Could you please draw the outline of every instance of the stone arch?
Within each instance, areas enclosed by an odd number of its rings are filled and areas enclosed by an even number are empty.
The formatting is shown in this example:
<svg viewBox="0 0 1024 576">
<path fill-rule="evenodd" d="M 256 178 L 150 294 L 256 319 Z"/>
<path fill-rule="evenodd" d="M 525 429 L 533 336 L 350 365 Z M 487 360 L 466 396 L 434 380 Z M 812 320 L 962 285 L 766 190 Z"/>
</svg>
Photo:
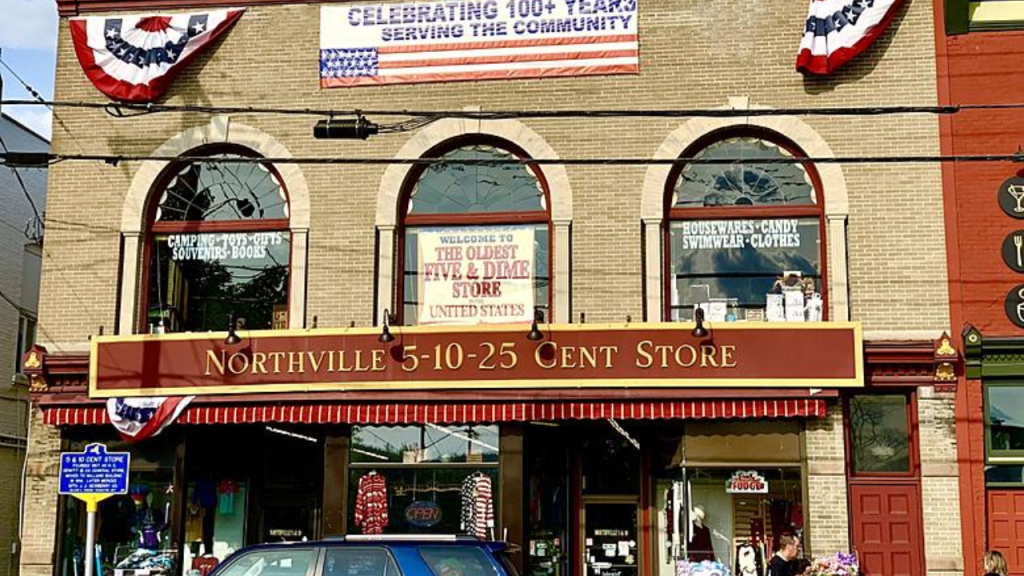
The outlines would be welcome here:
<svg viewBox="0 0 1024 576">
<path fill-rule="evenodd" d="M 142 163 L 131 182 L 122 209 L 121 230 L 124 246 L 120 295 L 120 314 L 118 325 L 120 334 L 134 333 L 136 326 L 136 313 L 139 307 L 138 293 L 142 247 L 141 243 L 146 231 L 146 209 L 154 184 L 169 162 L 150 160 Z M 275 166 L 288 192 L 290 228 L 292 232 L 291 275 L 289 289 L 289 328 L 301 328 L 305 323 L 306 256 L 310 215 L 309 187 L 300 167 L 295 164 L 280 164 Z M 251 126 L 232 122 L 228 116 L 216 116 L 207 124 L 183 131 L 168 140 L 154 151 L 151 155 L 170 157 L 182 155 L 200 146 L 217 143 L 228 143 L 246 147 L 265 157 L 285 158 L 292 157 L 290 151 L 272 136 Z"/>
<path fill-rule="evenodd" d="M 777 133 L 793 142 L 809 157 L 827 158 L 836 156 L 826 141 L 811 127 L 800 119 L 792 116 L 739 116 L 727 118 L 695 118 L 685 122 L 665 139 L 654 154 L 655 159 L 676 159 L 699 139 L 722 129 L 746 126 L 765 129 Z M 849 319 L 847 244 L 846 224 L 849 212 L 848 191 L 840 164 L 816 164 L 821 181 L 827 230 L 822 232 L 828 243 L 829 293 L 830 318 L 841 321 Z M 646 283 L 645 306 L 648 319 L 660 319 L 662 315 L 664 256 L 662 248 L 665 192 L 672 166 L 668 165 L 651 165 L 645 174 L 641 202 L 641 217 L 644 224 L 646 253 L 662 256 L 647 259 L 645 266 Z M 731 99 L 727 109 L 749 109 L 746 99 Z"/>
<path fill-rule="evenodd" d="M 477 134 L 497 137 L 516 144 L 532 158 L 557 159 L 558 155 L 545 139 L 526 125 L 516 120 L 482 120 L 449 118 L 430 124 L 408 140 L 396 154 L 395 158 L 419 158 L 438 145 L 458 137 Z M 565 167 L 561 165 L 543 165 L 542 170 L 548 185 L 552 226 L 553 321 L 569 322 L 569 245 L 573 206 L 571 185 Z M 378 258 L 380 263 L 377 290 L 378 309 L 375 316 L 379 323 L 384 310 L 391 307 L 395 291 L 395 244 L 399 218 L 398 209 L 403 186 L 412 166 L 393 164 L 386 169 L 379 188 L 375 222 L 379 238 Z"/>
</svg>

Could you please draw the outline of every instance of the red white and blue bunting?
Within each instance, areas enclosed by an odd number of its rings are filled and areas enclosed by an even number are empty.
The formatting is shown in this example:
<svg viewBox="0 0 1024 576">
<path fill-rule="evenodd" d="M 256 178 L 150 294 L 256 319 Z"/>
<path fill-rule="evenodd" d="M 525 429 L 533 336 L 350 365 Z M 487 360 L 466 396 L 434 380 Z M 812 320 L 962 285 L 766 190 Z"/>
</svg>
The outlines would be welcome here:
<svg viewBox="0 0 1024 576">
<path fill-rule="evenodd" d="M 132 102 L 151 102 L 163 95 L 175 77 L 191 60 L 231 27 L 243 13 L 245 9 L 226 9 L 188 14 L 108 16 L 71 19 L 70 25 L 73 42 L 81 66 L 95 87 L 113 100 Z"/>
<path fill-rule="evenodd" d="M 796 64 L 797 70 L 805 74 L 828 75 L 864 50 L 884 31 L 896 14 L 903 0 L 811 0 L 809 13 Z"/>
<path fill-rule="evenodd" d="M 181 397 L 114 398 L 107 399 L 107 417 L 126 441 L 135 442 L 155 436 L 178 418 L 192 400 L 193 396 Z"/>
</svg>

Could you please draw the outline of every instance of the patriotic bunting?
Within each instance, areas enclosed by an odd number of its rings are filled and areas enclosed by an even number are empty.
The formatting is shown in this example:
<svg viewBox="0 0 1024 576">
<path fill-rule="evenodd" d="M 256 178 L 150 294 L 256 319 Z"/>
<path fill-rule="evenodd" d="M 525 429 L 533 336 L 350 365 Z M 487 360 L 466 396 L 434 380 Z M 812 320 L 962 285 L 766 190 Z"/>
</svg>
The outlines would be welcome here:
<svg viewBox="0 0 1024 576">
<path fill-rule="evenodd" d="M 126 441 L 137 442 L 157 435 L 166 427 L 175 421 L 188 405 L 193 398 L 193 396 L 181 397 L 113 398 L 107 400 L 107 413 L 110 421 Z"/>
<path fill-rule="evenodd" d="M 808 17 L 796 64 L 797 70 L 805 74 L 828 75 L 864 50 L 884 31 L 896 14 L 903 0 L 811 0 Z"/>
<path fill-rule="evenodd" d="M 70 25 L 73 42 L 81 66 L 96 88 L 113 100 L 133 102 L 151 102 L 165 94 L 174 78 L 191 60 L 231 27 L 243 13 L 245 9 L 227 9 L 187 14 L 161 15 L 106 16 L 71 19 Z"/>
</svg>

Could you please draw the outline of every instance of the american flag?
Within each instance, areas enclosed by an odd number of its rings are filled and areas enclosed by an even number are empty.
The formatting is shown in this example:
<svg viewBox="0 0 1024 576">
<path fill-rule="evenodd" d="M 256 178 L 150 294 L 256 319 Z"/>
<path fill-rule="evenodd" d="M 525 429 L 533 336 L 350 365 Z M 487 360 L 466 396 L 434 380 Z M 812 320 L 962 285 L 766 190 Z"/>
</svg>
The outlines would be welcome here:
<svg viewBox="0 0 1024 576">
<path fill-rule="evenodd" d="M 434 23 L 419 21 L 407 25 L 379 24 L 382 12 L 379 7 L 328 6 L 321 9 L 320 87 L 337 87 L 453 81 L 620 74 L 639 74 L 639 48 L 635 2 L 610 0 L 619 10 L 598 14 L 572 14 L 565 8 L 570 0 L 564 0 L 557 5 L 550 1 L 539 17 L 513 18 L 503 6 L 493 20 Z M 411 14 L 433 14 L 434 4 L 449 7 L 449 2 L 416 2 Z M 395 40 L 398 34 L 425 37 L 421 40 Z M 371 14 L 369 26 L 364 23 L 364 14 Z M 632 6 L 632 11 L 624 11 L 623 6 Z"/>
</svg>

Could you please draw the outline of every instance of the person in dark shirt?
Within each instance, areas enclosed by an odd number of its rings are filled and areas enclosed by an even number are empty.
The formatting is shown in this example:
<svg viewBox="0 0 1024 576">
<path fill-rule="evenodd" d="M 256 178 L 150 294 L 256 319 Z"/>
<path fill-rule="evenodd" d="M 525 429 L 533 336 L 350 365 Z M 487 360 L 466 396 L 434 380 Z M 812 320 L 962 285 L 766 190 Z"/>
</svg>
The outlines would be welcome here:
<svg viewBox="0 0 1024 576">
<path fill-rule="evenodd" d="M 768 571 L 768 576 L 798 576 L 796 561 L 799 551 L 799 538 L 792 534 L 787 532 L 779 536 L 779 549 L 769 562 Z"/>
</svg>

